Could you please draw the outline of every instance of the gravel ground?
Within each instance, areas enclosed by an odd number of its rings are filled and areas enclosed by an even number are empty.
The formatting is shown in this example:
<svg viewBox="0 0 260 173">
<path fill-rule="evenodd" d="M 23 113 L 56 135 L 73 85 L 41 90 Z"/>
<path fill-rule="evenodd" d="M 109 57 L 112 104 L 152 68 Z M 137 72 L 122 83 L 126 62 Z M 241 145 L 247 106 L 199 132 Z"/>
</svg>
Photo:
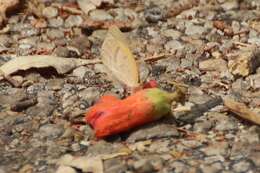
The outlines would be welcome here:
<svg viewBox="0 0 260 173">
<path fill-rule="evenodd" d="M 0 66 L 9 61 L 15 55 L 54 55 L 67 58 L 98 59 L 100 55 L 100 49 L 109 25 L 115 24 L 124 32 L 130 43 L 130 47 L 137 59 L 144 60 L 140 64 L 140 76 L 142 81 L 153 79 L 157 80 L 161 88 L 170 91 L 174 88 L 169 82 L 175 80 L 188 84 L 189 93 L 184 105 L 192 110 L 188 112 L 175 112 L 170 116 L 159 121 L 119 135 L 113 136 L 105 140 L 96 140 L 92 129 L 83 120 L 85 111 L 103 94 L 112 93 L 121 98 L 125 95 L 123 86 L 113 83 L 104 71 L 104 66 L 100 64 L 81 66 L 66 74 L 60 76 L 53 68 L 32 69 L 15 73 L 12 77 L 16 82 L 1 80 L 0 86 L 0 173 L 78 173 L 82 172 L 129 173 L 150 173 L 154 172 L 167 173 L 253 173 L 260 172 L 260 129 L 258 125 L 243 120 L 227 109 L 220 98 L 229 96 L 245 104 L 259 115 L 260 111 L 260 48 L 260 0 L 185 0 L 181 1 L 171 0 L 135 0 L 131 1 L 117 0 L 101 0 L 85 6 L 85 10 L 79 10 L 76 0 L 28 0 L 27 5 L 21 5 L 17 11 L 12 11 L 8 16 L 0 34 Z M 144 61 L 148 57 L 153 57 L 157 55 L 166 55 L 152 61 Z M 71 158 L 79 158 L 71 162 Z"/>
</svg>

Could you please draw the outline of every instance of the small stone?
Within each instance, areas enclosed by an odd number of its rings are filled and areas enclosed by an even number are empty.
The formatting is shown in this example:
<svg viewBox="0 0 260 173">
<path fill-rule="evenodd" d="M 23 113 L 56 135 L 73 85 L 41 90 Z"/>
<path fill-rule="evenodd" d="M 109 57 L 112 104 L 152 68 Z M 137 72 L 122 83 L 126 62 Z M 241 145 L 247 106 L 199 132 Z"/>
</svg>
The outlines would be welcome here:
<svg viewBox="0 0 260 173">
<path fill-rule="evenodd" d="M 35 28 L 27 28 L 23 29 L 21 32 L 20 30 L 21 34 L 21 35 L 23 38 L 28 37 L 39 35 L 40 32 L 39 29 Z"/>
<path fill-rule="evenodd" d="M 238 173 L 247 172 L 251 166 L 252 165 L 249 161 L 243 160 L 241 161 L 239 161 L 239 162 L 232 165 L 233 170 Z"/>
<path fill-rule="evenodd" d="M 64 20 L 60 17 L 56 17 L 58 18 L 52 18 L 48 20 L 48 25 L 49 27 L 58 28 L 63 26 L 64 22 Z"/>
<path fill-rule="evenodd" d="M 60 79 L 50 79 L 52 80 L 48 81 L 46 88 L 52 90 L 56 90 L 54 91 L 62 89 L 63 83 L 64 85 L 64 80 Z"/>
<path fill-rule="evenodd" d="M 80 79 L 84 79 L 84 77 L 87 71 L 88 71 L 90 70 L 86 67 L 82 66 L 80 67 L 79 67 L 75 69 L 74 69 L 72 74 L 74 75 L 72 76 L 78 77 Z"/>
<path fill-rule="evenodd" d="M 77 15 L 70 15 L 65 21 L 65 27 L 68 28 L 72 27 L 76 27 L 80 26 L 83 22 L 83 20 L 81 16 Z"/>
<path fill-rule="evenodd" d="M 220 169 L 210 165 L 203 165 L 205 164 L 201 165 L 200 164 L 200 168 L 203 173 L 216 173 L 220 171 Z"/>
<path fill-rule="evenodd" d="M 206 28 L 202 26 L 199 26 L 191 24 L 187 26 L 186 27 L 185 34 L 188 35 L 196 35 L 194 34 L 200 35 L 204 34 L 207 30 Z"/>
<path fill-rule="evenodd" d="M 182 34 L 182 33 L 176 30 L 172 29 L 166 29 L 168 30 L 164 30 L 162 33 L 164 36 L 169 37 L 173 40 L 178 40 Z"/>
<path fill-rule="evenodd" d="M 61 165 L 61 167 L 60 165 L 56 172 L 57 173 L 77 173 L 77 171 L 71 167 L 67 166 L 65 166 Z"/>
<path fill-rule="evenodd" d="M 43 9 L 42 13 L 44 17 L 49 18 L 53 18 L 57 16 L 58 15 L 58 11 L 57 8 L 51 7 L 47 7 Z"/>
<path fill-rule="evenodd" d="M 135 162 L 133 166 L 136 171 L 137 169 L 139 173 L 150 173 L 154 171 L 154 169 L 152 165 L 149 160 L 145 159 L 141 159 L 143 160 L 139 160 Z"/>
<path fill-rule="evenodd" d="M 58 29 L 48 29 L 47 32 L 47 36 L 52 40 L 63 38 L 65 36 L 63 31 Z"/>
<path fill-rule="evenodd" d="M 91 87 L 87 88 L 79 92 L 78 94 L 81 99 L 87 101 L 88 104 L 91 105 L 100 97 L 100 93 L 98 89 L 94 87 Z"/>
<path fill-rule="evenodd" d="M 171 163 L 171 167 L 173 168 L 175 173 L 184 173 L 189 171 L 189 166 L 188 165 L 184 163 L 179 161 L 175 161 L 174 163 Z"/>
<path fill-rule="evenodd" d="M 91 48 L 91 43 L 89 39 L 87 38 L 89 37 L 84 36 L 80 36 L 75 38 L 70 42 L 70 44 L 69 45 L 74 47 L 77 48 L 80 53 L 81 54 L 82 54 Z"/>
<path fill-rule="evenodd" d="M 64 130 L 62 127 L 55 124 L 47 124 L 42 126 L 41 126 L 39 130 L 40 135 L 43 137 L 47 137 L 49 139 L 53 139 L 57 138 L 63 134 Z"/>
<path fill-rule="evenodd" d="M 255 126 L 253 126 L 248 129 L 238 134 L 237 133 L 237 137 L 241 142 L 251 144 L 258 143 L 260 142 L 259 135 L 259 128 Z"/>
<path fill-rule="evenodd" d="M 136 131 L 131 133 L 127 140 L 129 142 L 133 142 L 143 140 L 162 138 L 177 137 L 180 135 L 178 131 L 170 125 L 166 124 L 152 124 L 150 125 L 144 126 L 144 127 Z"/>
<path fill-rule="evenodd" d="M 4 47 L 10 47 L 13 42 L 13 40 L 10 36 L 4 35 L 0 35 L 0 45 Z"/>
<path fill-rule="evenodd" d="M 227 71 L 227 62 L 225 60 L 221 59 L 210 59 L 203 61 L 199 63 L 199 69 L 201 70 L 210 71 L 215 70 L 220 72 Z"/>
<path fill-rule="evenodd" d="M 232 0 L 228 1 L 222 4 L 221 6 L 225 11 L 234 10 L 238 8 L 239 6 L 238 1 L 236 0 Z"/>
<path fill-rule="evenodd" d="M 69 49 L 68 49 L 65 47 L 59 46 L 54 50 L 53 55 L 55 55 L 61 57 L 69 57 L 70 55 Z"/>
<path fill-rule="evenodd" d="M 180 50 L 184 48 L 184 45 L 180 42 L 176 40 L 172 40 L 168 42 L 164 45 L 164 46 L 167 51 L 171 51 L 174 52 L 176 50 Z"/>
<path fill-rule="evenodd" d="M 237 55 L 234 59 L 230 60 L 229 59 L 228 66 L 229 70 L 232 74 L 242 76 L 244 77 L 247 76 L 252 73 L 256 70 L 256 68 L 260 66 L 260 51 L 255 49 L 250 49 L 248 50 L 243 50 L 237 53 Z"/>
<path fill-rule="evenodd" d="M 248 39 L 248 43 L 255 44 L 258 46 L 260 46 L 260 38 L 258 37 L 253 37 Z"/>
<path fill-rule="evenodd" d="M 51 52 L 55 47 L 55 44 L 53 43 L 44 42 L 41 42 L 37 43 L 37 49 L 39 50 L 43 50 Z"/>
<path fill-rule="evenodd" d="M 163 19 L 164 17 L 163 10 L 158 7 L 151 7 L 153 8 L 146 9 L 144 12 L 144 16 L 146 21 L 151 23 L 155 23 Z"/>
<path fill-rule="evenodd" d="M 96 9 L 98 10 L 95 10 L 91 11 L 89 15 L 91 19 L 99 21 L 108 20 L 112 20 L 113 18 L 111 15 L 104 10 Z"/>
<path fill-rule="evenodd" d="M 203 151 L 207 156 L 216 155 L 224 155 L 228 154 L 228 147 L 229 147 L 227 142 L 215 142 L 211 144 L 208 144 L 210 145 L 206 147 L 201 149 L 201 151 Z"/>
<path fill-rule="evenodd" d="M 250 83 L 251 87 L 255 90 L 260 89 L 260 73 L 255 75 L 250 75 L 249 78 Z"/>
</svg>

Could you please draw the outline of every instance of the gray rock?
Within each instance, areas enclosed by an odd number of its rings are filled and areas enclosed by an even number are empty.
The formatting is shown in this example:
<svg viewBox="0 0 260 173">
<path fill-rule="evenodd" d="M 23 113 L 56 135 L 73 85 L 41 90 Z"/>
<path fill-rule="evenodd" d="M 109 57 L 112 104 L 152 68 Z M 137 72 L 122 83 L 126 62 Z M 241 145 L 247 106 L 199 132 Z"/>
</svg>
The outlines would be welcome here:
<svg viewBox="0 0 260 173">
<path fill-rule="evenodd" d="M 201 151 L 203 151 L 207 156 L 218 155 L 226 155 L 228 154 L 228 150 L 229 144 L 226 142 L 215 142 L 211 144 L 208 144 L 210 145 L 206 147 L 201 149 Z"/>
<path fill-rule="evenodd" d="M 104 161 L 104 167 L 105 173 L 114 173 L 125 172 L 127 170 L 127 166 L 126 165 L 122 163 L 121 159 L 115 158 L 116 159 L 111 159 Z"/>
<path fill-rule="evenodd" d="M 63 26 L 64 24 L 64 20 L 60 17 L 56 17 L 58 18 L 52 18 L 48 20 L 48 25 L 49 27 L 58 28 Z"/>
<path fill-rule="evenodd" d="M 40 33 L 39 29 L 35 28 L 27 28 L 23 29 L 21 32 L 20 30 L 21 34 L 21 37 L 26 38 L 24 37 L 29 37 L 38 35 Z"/>
<path fill-rule="evenodd" d="M 237 134 L 237 138 L 243 143 L 254 144 L 254 143 L 258 143 L 260 142 L 259 135 L 259 127 L 253 126 L 248 129 Z"/>
<path fill-rule="evenodd" d="M 65 20 L 65 24 L 64 24 L 66 28 L 75 27 L 76 27 L 80 26 L 83 22 L 83 20 L 81 16 L 75 15 L 71 15 Z"/>
<path fill-rule="evenodd" d="M 248 43 L 255 44 L 259 46 L 260 44 L 260 38 L 258 37 L 253 37 L 248 39 Z"/>
<path fill-rule="evenodd" d="M 100 97 L 100 93 L 98 89 L 99 88 L 92 87 L 88 87 L 90 88 L 87 88 L 79 92 L 78 94 L 81 99 L 82 100 L 83 100 L 87 101 L 89 105 L 91 105 Z"/>
<path fill-rule="evenodd" d="M 59 39 L 64 37 L 64 32 L 62 30 L 56 29 L 48 29 L 47 32 L 47 36 L 52 40 Z"/>
<path fill-rule="evenodd" d="M 64 84 L 64 80 L 60 79 L 53 79 L 49 80 L 46 86 L 46 89 L 55 90 L 55 91 L 58 90 L 62 89 L 62 88 Z"/>
<path fill-rule="evenodd" d="M 13 42 L 13 40 L 10 36 L 6 35 L 0 35 L 0 45 L 4 47 L 10 47 Z"/>
<path fill-rule="evenodd" d="M 79 78 L 79 79 L 83 79 L 85 75 L 86 72 L 90 70 L 86 67 L 82 66 L 80 67 L 79 67 L 73 70 L 73 71 L 72 75 Z"/>
<path fill-rule="evenodd" d="M 180 135 L 176 128 L 173 127 L 175 127 L 174 125 L 164 124 L 153 124 L 143 127 L 136 131 L 131 133 L 127 140 L 129 142 L 133 142 L 143 140 L 153 139 L 162 138 L 177 137 Z"/>
<path fill-rule="evenodd" d="M 49 139 L 53 139 L 57 138 L 63 134 L 64 130 L 61 126 L 54 124 L 47 124 L 42 126 L 41 126 L 39 130 L 40 135 L 43 137 L 47 137 Z"/>
<path fill-rule="evenodd" d="M 179 161 L 174 161 L 176 162 L 171 163 L 171 167 L 173 168 L 175 173 L 184 173 L 189 171 L 189 166 L 188 165 L 184 163 Z"/>
<path fill-rule="evenodd" d="M 149 8 L 144 11 L 144 16 L 146 21 L 151 23 L 155 23 L 163 19 L 164 17 L 164 15 L 163 10 L 158 7 L 151 7 L 153 8 Z"/>
<path fill-rule="evenodd" d="M 250 162 L 246 160 L 241 160 L 243 161 L 239 161 L 239 162 L 232 165 L 233 170 L 238 173 L 247 172 L 251 166 L 253 164 L 251 163 Z"/>
<path fill-rule="evenodd" d="M 215 129 L 216 130 L 223 131 L 234 130 L 238 129 L 238 126 L 236 120 L 233 118 L 224 114 L 216 112 L 210 112 L 208 116 L 209 120 L 210 121 L 214 122 L 216 124 Z"/>
<path fill-rule="evenodd" d="M 216 173 L 220 171 L 221 169 L 217 167 L 210 165 L 206 165 L 202 164 L 201 166 L 200 164 L 200 168 L 203 173 Z"/>
<path fill-rule="evenodd" d="M 203 121 L 199 121 L 195 122 L 194 126 L 193 127 L 194 130 L 198 132 L 204 132 L 204 133 L 209 131 L 213 126 L 213 122 L 212 121 L 204 120 Z"/>
<path fill-rule="evenodd" d="M 232 1 L 228 1 L 222 4 L 221 6 L 225 11 L 234 10 L 238 8 L 239 8 L 239 4 L 237 0 L 230 0 Z"/>
<path fill-rule="evenodd" d="M 198 34 L 196 35 L 201 35 L 207 32 L 207 28 L 203 27 L 204 26 L 199 26 L 191 24 L 187 26 L 186 27 L 185 34 L 188 35 L 193 35 Z"/>
<path fill-rule="evenodd" d="M 101 20 L 99 21 L 106 20 L 112 20 L 113 18 L 114 17 L 110 15 L 110 14 L 103 10 L 97 9 L 98 10 L 94 10 L 89 13 L 91 14 L 89 14 L 91 19 L 96 20 Z"/>
<path fill-rule="evenodd" d="M 164 45 L 164 46 L 167 51 L 171 51 L 180 50 L 184 48 L 184 45 L 180 42 L 176 40 L 172 40 L 168 42 Z"/>
<path fill-rule="evenodd" d="M 44 17 L 49 18 L 53 18 L 57 16 L 58 14 L 58 9 L 53 7 L 47 7 L 43 9 L 42 13 Z"/>
<path fill-rule="evenodd" d="M 68 49 L 65 47 L 59 46 L 54 50 L 53 55 L 61 57 L 69 57 L 70 55 L 69 49 Z"/>
<path fill-rule="evenodd" d="M 213 71 L 215 70 L 221 72 L 226 71 L 228 70 L 227 66 L 227 62 L 225 60 L 218 58 L 216 59 L 210 59 L 200 62 L 199 65 L 200 70 Z"/>
<path fill-rule="evenodd" d="M 169 37 L 174 40 L 178 40 L 182 34 L 182 33 L 176 30 L 172 29 L 166 29 L 168 30 L 164 30 L 162 33 L 164 36 Z"/>
<path fill-rule="evenodd" d="M 139 160 L 134 163 L 133 166 L 135 170 L 141 173 L 150 173 L 154 171 L 154 169 L 152 165 L 149 160 L 145 159 L 141 159 L 143 160 Z"/>
</svg>

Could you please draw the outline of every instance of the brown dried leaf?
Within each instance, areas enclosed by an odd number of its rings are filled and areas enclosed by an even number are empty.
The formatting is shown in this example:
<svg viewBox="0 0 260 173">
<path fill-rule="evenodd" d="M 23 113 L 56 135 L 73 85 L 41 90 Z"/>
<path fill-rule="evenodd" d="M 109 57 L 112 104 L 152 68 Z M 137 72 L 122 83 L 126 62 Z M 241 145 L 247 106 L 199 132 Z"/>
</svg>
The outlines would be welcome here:
<svg viewBox="0 0 260 173">
<path fill-rule="evenodd" d="M 250 121 L 259 125 L 260 125 L 260 114 L 258 114 L 255 112 L 254 112 L 251 110 L 243 103 L 238 102 L 230 98 L 225 98 L 224 100 L 224 104 L 229 110 L 237 115 L 242 118 L 246 120 Z"/>
<path fill-rule="evenodd" d="M 139 76 L 138 71 L 137 64 L 133 55 L 128 47 L 128 44 L 126 39 L 119 29 L 117 27 L 113 26 L 112 25 L 108 31 L 107 35 L 103 43 L 101 50 L 101 55 L 103 64 L 107 67 L 114 77 L 125 85 L 131 88 L 137 87 L 140 85 L 139 82 Z"/>
<path fill-rule="evenodd" d="M 27 70 L 31 68 L 42 68 L 51 67 L 55 68 L 58 73 L 60 74 L 64 74 L 70 71 L 79 66 L 90 64 L 94 64 L 99 62 L 99 60 L 87 60 L 72 58 L 65 58 L 52 56 L 44 55 L 34 55 L 32 56 L 23 56 L 12 59 L 14 60 L 9 61 L 0 67 L 0 70 L 2 77 L 8 76 L 20 70 Z"/>
</svg>

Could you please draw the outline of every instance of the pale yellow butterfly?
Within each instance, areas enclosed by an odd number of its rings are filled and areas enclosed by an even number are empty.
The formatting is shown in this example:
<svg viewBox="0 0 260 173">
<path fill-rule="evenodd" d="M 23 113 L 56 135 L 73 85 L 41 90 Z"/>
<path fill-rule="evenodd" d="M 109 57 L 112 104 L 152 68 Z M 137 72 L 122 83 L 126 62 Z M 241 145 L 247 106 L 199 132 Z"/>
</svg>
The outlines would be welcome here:
<svg viewBox="0 0 260 173">
<path fill-rule="evenodd" d="M 101 56 L 103 64 L 109 69 L 114 77 L 125 85 L 130 88 L 135 88 L 139 86 L 139 76 L 137 64 L 133 55 L 128 47 L 128 43 L 126 38 L 120 30 L 115 26 L 111 26 L 108 31 L 105 39 L 102 46 L 101 51 Z"/>
</svg>

